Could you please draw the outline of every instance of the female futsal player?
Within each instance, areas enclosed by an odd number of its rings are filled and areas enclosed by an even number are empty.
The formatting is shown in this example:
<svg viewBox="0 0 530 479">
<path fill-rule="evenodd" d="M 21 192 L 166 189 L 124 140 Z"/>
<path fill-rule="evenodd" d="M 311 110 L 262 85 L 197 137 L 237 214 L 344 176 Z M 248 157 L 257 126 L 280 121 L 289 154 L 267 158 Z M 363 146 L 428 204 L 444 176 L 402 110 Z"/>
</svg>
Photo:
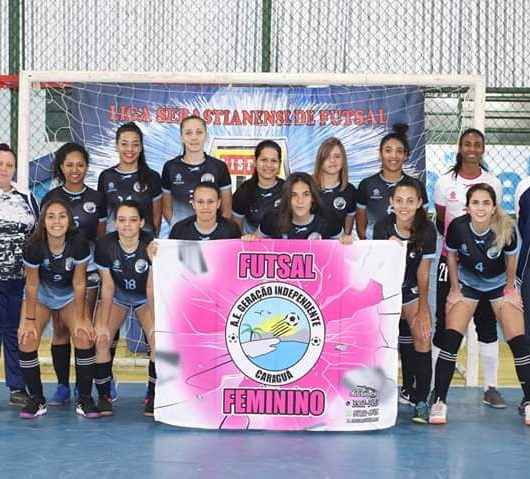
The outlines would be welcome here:
<svg viewBox="0 0 530 479">
<path fill-rule="evenodd" d="M 41 201 L 42 206 L 52 200 L 59 199 L 68 204 L 76 226 L 89 242 L 93 253 L 95 239 L 105 234 L 106 214 L 105 199 L 103 193 L 94 190 L 85 185 L 85 179 L 88 171 L 89 159 L 88 153 L 84 147 L 75 143 L 66 143 L 56 152 L 53 170 L 55 178 L 59 181 L 61 185 L 48 192 Z M 70 338 L 68 329 L 60 319 L 59 315 L 53 313 L 53 334 L 51 350 L 53 364 L 58 380 L 58 386 L 48 405 L 64 405 L 70 401 L 69 373 L 70 369 Z M 96 266 L 92 258 L 87 267 L 86 287 L 87 291 L 87 316 L 92 319 L 99 285 L 99 277 Z"/>
<path fill-rule="evenodd" d="M 435 402 L 431 408 L 430 424 L 445 424 L 447 420 L 446 397 L 455 367 L 458 350 L 467 327 L 481 299 L 490 302 L 496 319 L 501 323 L 505 337 L 514 357 L 516 372 L 523 389 L 524 399 L 525 423 L 530 426 L 530 347 L 524 334 L 524 323 L 520 293 L 515 287 L 517 237 L 515 233 L 513 220 L 500 209 L 494 189 L 488 184 L 480 183 L 470 187 L 466 195 L 466 205 L 468 214 L 454 219 L 449 226 L 446 237 L 450 290 L 447 300 L 446 328 L 441 337 L 441 350 L 436 364 L 435 383 Z"/>
<path fill-rule="evenodd" d="M 116 210 L 116 231 L 108 234 L 96 242 L 95 259 L 101 278 L 101 292 L 96 311 L 96 368 L 95 381 L 99 396 L 98 408 L 102 416 L 112 416 L 112 404 L 110 396 L 111 369 L 110 342 L 123 322 L 129 310 L 133 309 L 143 329 L 149 345 L 151 354 L 148 370 L 148 390 L 144 403 L 144 415 L 153 416 L 156 373 L 154 359 L 154 321 L 151 270 L 149 258 L 146 250 L 153 237 L 151 233 L 142 230 L 145 223 L 144 213 L 138 202 L 131 200 L 124 200 Z"/>
<path fill-rule="evenodd" d="M 429 420 L 429 408 L 427 404 L 427 397 L 429 393 L 432 370 L 431 347 L 431 316 L 428 302 L 429 276 L 431 262 L 436 252 L 436 231 L 434 226 L 428 219 L 423 205 L 422 192 L 417 182 L 404 177 L 393 189 L 390 199 L 390 203 L 394 212 L 375 224 L 374 231 L 374 239 L 394 239 L 407 243 L 407 253 L 405 277 L 402 288 L 402 315 L 406 320 L 411 330 L 414 343 L 414 355 L 411 361 L 413 366 L 412 371 L 416 380 L 415 398 L 416 402 L 413 421 L 426 424 Z"/>
<path fill-rule="evenodd" d="M 197 116 L 190 116 L 181 121 L 180 130 L 184 153 L 169 161 L 164 165 L 162 175 L 163 201 L 163 214 L 167 222 L 172 226 L 179 221 L 193 215 L 193 210 L 191 206 L 191 195 L 196 185 L 202 182 L 212 181 L 221 189 L 221 210 L 224 217 L 230 219 L 232 214 L 231 178 L 225 163 L 204 153 L 204 147 L 207 137 L 207 130 L 205 121 Z"/>
<path fill-rule="evenodd" d="M 356 188 L 348 181 L 348 170 L 346 152 L 342 142 L 336 138 L 329 138 L 320 145 L 318 150 L 315 163 L 314 176 L 316 182 L 319 187 L 321 200 L 328 213 L 331 220 L 336 222 L 344 231 L 345 235 L 351 235 L 356 210 L 357 192 Z"/>
<path fill-rule="evenodd" d="M 50 313 L 56 311 L 62 321 L 68 328 L 74 342 L 79 397 L 76 408 L 76 414 L 91 418 L 100 416 L 91 397 L 91 392 L 95 360 L 93 339 L 94 333 L 91 322 L 86 315 L 85 303 L 86 299 L 86 265 L 90 257 L 90 246 L 81 233 L 76 232 L 74 221 L 68 205 L 63 200 L 51 200 L 44 205 L 39 223 L 24 252 L 24 262 L 26 266 L 26 280 L 25 297 L 22 308 L 22 318 L 19 329 L 19 357 L 25 383 L 30 395 L 20 414 L 21 418 L 33 418 L 46 414 L 47 406 L 43 393 L 38 356 L 38 350 L 43 330 L 50 318 Z"/>
<path fill-rule="evenodd" d="M 107 232 L 115 231 L 115 215 L 118 206 L 125 200 L 133 200 L 138 202 L 146 213 L 145 224 L 145 229 L 156 235 L 159 231 L 161 220 L 161 182 L 160 175 L 148 167 L 144 151 L 142 130 L 133 122 L 129 122 L 119 127 L 116 133 L 116 146 L 119 157 L 118 164 L 101 172 L 98 181 L 98 191 L 104 193 L 107 207 Z"/>
<path fill-rule="evenodd" d="M 271 140 L 264 140 L 255 147 L 255 167 L 252 177 L 240 185 L 234 194 L 233 203 L 234 218 L 244 233 L 254 233 L 266 213 L 279 205 L 284 180 L 279 177 L 282 156 L 281 147 L 275 142 Z"/>
</svg>

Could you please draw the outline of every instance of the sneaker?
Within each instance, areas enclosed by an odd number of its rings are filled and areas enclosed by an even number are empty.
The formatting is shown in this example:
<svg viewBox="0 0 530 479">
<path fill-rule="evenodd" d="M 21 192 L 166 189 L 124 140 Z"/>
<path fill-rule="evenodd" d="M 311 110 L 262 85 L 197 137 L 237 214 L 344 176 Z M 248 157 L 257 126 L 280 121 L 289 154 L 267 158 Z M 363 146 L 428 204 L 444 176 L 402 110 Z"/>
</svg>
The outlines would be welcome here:
<svg viewBox="0 0 530 479">
<path fill-rule="evenodd" d="M 144 416 L 154 417 L 154 396 L 146 396 L 144 402 Z"/>
<path fill-rule="evenodd" d="M 25 406 L 29 396 L 25 390 L 14 390 L 10 392 L 9 403 L 9 405 L 21 407 Z"/>
<path fill-rule="evenodd" d="M 528 401 L 524 403 L 524 415 L 525 425 L 530 426 L 530 401 L 529 403 Z"/>
<path fill-rule="evenodd" d="M 100 416 L 112 416 L 113 412 L 112 402 L 109 396 L 104 395 L 99 397 L 97 408 L 99 411 Z"/>
<path fill-rule="evenodd" d="M 70 401 L 70 388 L 62 384 L 59 384 L 53 396 L 48 404 L 52 406 L 63 406 L 67 405 Z"/>
<path fill-rule="evenodd" d="M 500 392 L 495 388 L 490 386 L 484 393 L 484 397 L 482 403 L 496 409 L 503 409 L 507 407 L 507 406 Z"/>
<path fill-rule="evenodd" d="M 412 419 L 413 422 L 423 424 L 429 424 L 429 416 L 430 412 L 428 404 L 423 401 L 421 401 L 416 404 L 415 409 L 415 413 Z"/>
<path fill-rule="evenodd" d="M 47 406 L 46 401 L 42 398 L 41 400 L 37 400 L 29 396 L 26 403 L 19 414 L 20 417 L 26 419 L 32 419 L 41 416 L 45 415 L 47 412 Z"/>
<path fill-rule="evenodd" d="M 100 417 L 100 413 L 96 406 L 94 400 L 90 395 L 86 397 L 80 397 L 76 405 L 76 414 L 88 418 L 96 418 Z"/>
<path fill-rule="evenodd" d="M 405 388 L 406 387 L 401 387 L 400 389 L 398 401 L 401 404 L 405 405 L 414 406 L 415 403 L 414 398 L 414 390 L 410 390 Z"/>
<path fill-rule="evenodd" d="M 110 397 L 112 402 L 114 402 L 118 399 L 117 384 L 118 386 L 117 380 L 116 382 L 114 378 L 112 378 L 110 386 Z"/>
<path fill-rule="evenodd" d="M 429 416 L 429 424 L 447 424 L 447 405 L 439 399 L 432 405 Z"/>
</svg>

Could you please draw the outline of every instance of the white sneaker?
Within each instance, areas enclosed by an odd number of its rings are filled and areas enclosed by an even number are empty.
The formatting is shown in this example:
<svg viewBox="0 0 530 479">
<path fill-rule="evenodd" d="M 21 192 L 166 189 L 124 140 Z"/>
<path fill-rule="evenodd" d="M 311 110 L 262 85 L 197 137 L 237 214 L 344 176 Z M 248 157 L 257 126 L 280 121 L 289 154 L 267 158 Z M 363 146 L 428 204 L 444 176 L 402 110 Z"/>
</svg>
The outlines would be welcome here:
<svg viewBox="0 0 530 479">
<path fill-rule="evenodd" d="M 524 419 L 525 425 L 530 426 L 530 402 L 526 402 L 524 405 Z"/>
<path fill-rule="evenodd" d="M 429 424 L 447 424 L 447 405 L 442 401 L 439 398 L 436 403 L 434 403 L 431 407 L 429 418 Z M 529 414 L 530 412 L 530 406 L 529 408 Z"/>
</svg>

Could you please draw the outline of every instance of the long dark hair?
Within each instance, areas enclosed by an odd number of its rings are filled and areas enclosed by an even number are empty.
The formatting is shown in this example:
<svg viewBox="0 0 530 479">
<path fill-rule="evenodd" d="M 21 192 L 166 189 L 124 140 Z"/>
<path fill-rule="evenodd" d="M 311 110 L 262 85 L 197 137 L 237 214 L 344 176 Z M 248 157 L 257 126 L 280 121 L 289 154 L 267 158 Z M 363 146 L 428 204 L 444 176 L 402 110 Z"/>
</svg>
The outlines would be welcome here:
<svg viewBox="0 0 530 479">
<path fill-rule="evenodd" d="M 313 177 L 307 173 L 303 172 L 297 172 L 290 174 L 283 186 L 281 198 L 278 213 L 278 231 L 283 234 L 288 232 L 292 227 L 293 214 L 291 204 L 292 192 L 294 184 L 300 182 L 305 183 L 309 188 L 312 198 L 311 214 L 315 214 L 322 209 L 322 205 L 318 187 Z"/>
<path fill-rule="evenodd" d="M 273 149 L 277 152 L 281 165 L 282 153 L 281 148 L 279 144 L 272 140 L 263 140 L 255 147 L 254 154 L 255 161 L 254 164 L 254 169 L 251 177 L 244 183 L 246 188 L 248 189 L 248 193 L 251 198 L 255 197 L 259 181 L 259 179 L 256 164 L 257 164 L 257 160 L 261 153 L 265 148 L 269 148 Z"/>
<path fill-rule="evenodd" d="M 324 162 L 329 156 L 334 148 L 338 146 L 343 158 L 343 162 L 339 177 L 340 179 L 340 191 L 342 191 L 348 186 L 348 169 L 346 151 L 342 142 L 338 138 L 332 137 L 322 142 L 318 149 L 315 164 L 314 173 L 313 175 L 319 187 L 321 187 L 321 179 L 320 179 L 322 167 Z"/>
<path fill-rule="evenodd" d="M 54 160 L 53 169 L 53 177 L 65 184 L 66 180 L 62 171 L 61 168 L 62 165 L 70 153 L 77 152 L 81 154 L 88 168 L 89 160 L 89 156 L 87 151 L 82 145 L 75 143 L 65 143 L 56 151 Z"/>
<path fill-rule="evenodd" d="M 460 135 L 458 143 L 458 151 L 456 157 L 456 162 L 454 166 L 450 168 L 449 172 L 452 172 L 455 178 L 456 178 L 458 174 L 462 167 L 462 163 L 463 159 L 460 151 L 462 147 L 463 143 L 465 137 L 471 134 L 474 134 L 480 137 L 482 141 L 483 147 L 485 146 L 485 136 L 480 130 L 473 128 L 468 128 Z M 481 160 L 479 167 L 486 171 L 488 170 Z"/>
<path fill-rule="evenodd" d="M 61 205 L 66 210 L 68 218 L 68 228 L 65 237 L 65 242 L 75 234 L 76 230 L 75 222 L 74 222 L 71 210 L 68 204 L 63 199 L 53 199 L 46 202 L 42 207 L 37 225 L 30 239 L 30 244 L 42 243 L 47 245 L 47 233 L 45 225 L 45 220 L 47 212 L 50 206 L 57 204 Z"/>
<path fill-rule="evenodd" d="M 400 142 L 405 150 L 405 154 L 408 156 L 410 152 L 410 147 L 407 136 L 407 132 L 409 127 L 407 124 L 401 123 L 397 123 L 392 126 L 393 131 L 387 134 L 382 138 L 380 142 L 379 149 L 380 154 L 382 153 L 384 145 L 390 140 L 394 139 Z"/>
<path fill-rule="evenodd" d="M 138 158 L 138 181 L 140 184 L 142 190 L 148 185 L 150 169 L 146 161 L 144 150 L 143 134 L 140 128 L 134 122 L 130 122 L 122 125 L 117 129 L 116 134 L 116 143 L 118 143 L 121 135 L 126 132 L 132 132 L 138 135 L 140 141 L 141 147 L 141 151 Z"/>
<path fill-rule="evenodd" d="M 418 250 L 422 248 L 425 241 L 426 232 L 429 221 L 424 207 L 420 206 L 415 213 L 411 228 L 411 236 L 409 241 L 414 249 Z M 419 182 L 412 179 L 414 178 L 404 177 L 394 187 L 391 194 L 393 198 L 398 188 L 412 188 L 416 193 L 418 198 L 422 200 L 422 191 Z"/>
<path fill-rule="evenodd" d="M 195 120 L 199 121 L 202 125 L 205 131 L 207 132 L 207 125 L 205 120 L 201 117 L 197 115 L 189 115 L 182 120 L 180 124 L 180 130 L 181 136 L 186 122 L 193 120 Z M 182 154 L 184 155 L 186 152 L 184 143 L 182 143 Z"/>
</svg>

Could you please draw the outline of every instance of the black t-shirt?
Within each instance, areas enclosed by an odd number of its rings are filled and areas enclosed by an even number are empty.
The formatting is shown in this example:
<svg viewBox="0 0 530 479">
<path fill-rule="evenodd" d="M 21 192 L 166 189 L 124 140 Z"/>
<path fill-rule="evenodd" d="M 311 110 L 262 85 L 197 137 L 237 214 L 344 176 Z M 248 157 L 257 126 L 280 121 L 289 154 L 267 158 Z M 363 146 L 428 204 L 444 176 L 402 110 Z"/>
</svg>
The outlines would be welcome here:
<svg viewBox="0 0 530 479">
<path fill-rule="evenodd" d="M 96 242 L 95 259 L 98 268 L 110 270 L 115 287 L 128 292 L 141 295 L 146 295 L 146 287 L 149 271 L 151 264 L 146 249 L 150 242 L 154 239 L 153 235 L 145 231 L 141 231 L 137 249 L 133 253 L 128 253 L 123 250 L 119 242 L 118 232 L 111 232 Z"/>
<path fill-rule="evenodd" d="M 99 222 L 104 221 L 107 215 L 104 194 L 100 192 L 85 186 L 81 192 L 72 192 L 68 190 L 63 186 L 59 186 L 46 194 L 40 203 L 43 205 L 49 201 L 59 199 L 65 201 L 70 207 L 76 227 L 83 233 L 88 240 L 95 241 L 97 234 L 97 229 Z"/>
<path fill-rule="evenodd" d="M 71 236 L 66 238 L 65 245 L 63 252 L 56 255 L 50 252 L 47 241 L 30 241 L 25 248 L 23 256 L 25 265 L 31 268 L 39 268 L 39 281 L 44 284 L 50 287 L 63 288 L 71 287 L 75 268 L 79 264 L 86 263 L 90 258 L 90 250 L 88 242 L 82 233 L 77 232 Z"/>
<path fill-rule="evenodd" d="M 284 180 L 277 177 L 277 183 L 273 186 L 269 188 L 262 188 L 255 185 L 254 180 L 247 180 L 241 184 L 234 194 L 232 208 L 235 217 L 244 218 L 245 224 L 245 229 L 249 232 L 256 230 L 267 212 L 279 206 Z"/>
<path fill-rule="evenodd" d="M 330 220 L 335 222 L 342 228 L 344 227 L 346 216 L 354 216 L 357 205 L 357 190 L 352 184 L 348 183 L 345 189 L 341 191 L 339 185 L 333 188 L 324 188 L 320 190 L 320 197 L 326 210 L 325 210 Z"/>
<path fill-rule="evenodd" d="M 469 214 L 454 219 L 449 225 L 446 236 L 447 251 L 456 252 L 459 260 L 459 277 L 463 283 L 473 288 L 484 289 L 479 286 L 492 281 L 492 287 L 496 279 L 504 277 L 506 270 L 505 255 L 517 254 L 517 237 L 514 230 L 510 243 L 500 250 L 494 246 L 495 235 L 491 228 L 482 234 L 477 234 L 473 229 Z"/>
<path fill-rule="evenodd" d="M 145 229 L 153 231 L 153 202 L 161 198 L 161 180 L 159 174 L 153 170 L 149 169 L 147 183 L 142 187 L 138 179 L 138 172 L 123 172 L 118 169 L 118 165 L 102 171 L 98 180 L 98 190 L 104 194 L 107 207 L 107 231 L 115 231 L 115 214 L 118 207 L 124 200 L 132 200 L 136 201 L 141 205 L 145 212 Z"/>
<path fill-rule="evenodd" d="M 278 228 L 278 219 L 277 212 L 273 210 L 267 213 L 264 217 L 259 228 L 259 232 L 266 237 L 278 239 L 323 239 L 338 238 L 341 232 L 341 228 L 327 219 L 323 215 L 317 214 L 313 215 L 309 223 L 305 225 L 297 225 L 293 224 L 287 233 L 281 233 Z"/>
<path fill-rule="evenodd" d="M 403 241 L 408 241 L 407 246 L 406 268 L 403 287 L 411 288 L 417 286 L 417 271 L 421 263 L 422 259 L 434 259 L 436 252 L 437 235 L 435 227 L 433 223 L 429 221 L 426 226 L 424 234 L 423 244 L 420 249 L 414 245 L 400 233 L 396 225 L 395 213 L 391 213 L 381 220 L 377 222 L 374 228 L 374 240 L 386 240 L 393 236 Z"/>
<path fill-rule="evenodd" d="M 188 240 L 194 240 L 198 241 L 209 240 L 232 239 L 236 239 L 241 237 L 241 233 L 239 227 L 234 223 L 222 217 L 218 218 L 216 226 L 212 231 L 206 233 L 198 230 L 196 223 L 196 217 L 193 216 L 179 222 L 174 225 L 169 235 L 169 239 Z"/>
<path fill-rule="evenodd" d="M 221 190 L 227 190 L 231 189 L 231 178 L 226 164 L 222 161 L 205 154 L 205 160 L 201 163 L 197 165 L 191 165 L 184 162 L 182 154 L 177 157 L 166 162 L 163 168 L 162 175 L 162 188 L 165 193 L 171 193 L 173 202 L 173 213 L 171 223 L 172 225 L 179 221 L 195 214 L 190 203 L 194 189 L 200 182 L 212 182 L 218 186 Z"/>
<path fill-rule="evenodd" d="M 366 209 L 367 218 L 366 239 L 372 239 L 374 224 L 383 219 L 391 212 L 390 201 L 389 201 L 393 187 L 397 184 L 399 180 L 395 182 L 389 182 L 384 179 L 382 173 L 378 173 L 362 180 L 359 185 L 357 201 L 358 208 Z M 417 182 L 420 187 L 424 206 L 428 205 L 428 198 L 424 184 L 409 175 L 403 174 L 400 180 L 404 178 L 408 178 Z"/>
</svg>

